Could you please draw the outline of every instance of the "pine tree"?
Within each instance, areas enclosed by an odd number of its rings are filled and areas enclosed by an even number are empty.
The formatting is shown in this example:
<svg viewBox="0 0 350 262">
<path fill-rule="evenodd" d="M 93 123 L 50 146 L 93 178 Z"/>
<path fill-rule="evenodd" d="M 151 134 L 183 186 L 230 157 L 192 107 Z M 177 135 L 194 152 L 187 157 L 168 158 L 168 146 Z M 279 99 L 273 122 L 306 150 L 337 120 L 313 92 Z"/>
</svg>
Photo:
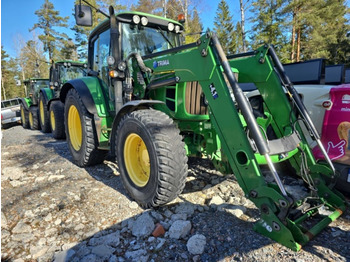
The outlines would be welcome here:
<svg viewBox="0 0 350 262">
<path fill-rule="evenodd" d="M 30 40 L 25 43 L 21 50 L 19 55 L 20 65 L 22 73 L 22 80 L 25 80 L 27 78 L 48 78 L 49 72 L 49 63 L 46 59 L 43 53 L 43 49 L 39 42 L 35 40 Z"/>
<path fill-rule="evenodd" d="M 34 26 L 29 30 L 31 31 L 37 28 L 41 29 L 43 32 L 43 34 L 39 35 L 39 39 L 43 42 L 44 46 L 44 51 L 48 53 L 49 58 L 51 61 L 54 57 L 56 51 L 57 39 L 65 36 L 53 28 L 57 27 L 67 27 L 66 21 L 67 22 L 69 17 L 63 17 L 59 16 L 59 11 L 54 10 L 54 5 L 49 0 L 45 0 L 44 4 L 43 4 L 39 10 L 35 11 L 35 14 L 38 16 L 39 22 L 34 24 Z"/>
<path fill-rule="evenodd" d="M 19 74 L 18 61 L 14 58 L 10 57 L 7 53 L 3 48 L 3 46 L 1 46 L 1 99 L 4 100 L 13 98 L 18 97 L 22 97 L 25 95 L 23 86 L 17 86 L 15 81 L 19 79 Z"/>
<path fill-rule="evenodd" d="M 326 58 L 331 63 L 345 63 L 349 62 L 348 58 L 350 54 L 350 43 L 347 34 L 350 30 L 347 17 L 349 13 L 349 9 L 346 5 L 346 0 L 290 0 L 284 11 L 285 13 L 289 14 L 292 26 L 291 31 L 291 42 L 290 40 L 291 52 L 290 57 L 292 62 L 317 58 Z"/>
<path fill-rule="evenodd" d="M 252 20 L 253 24 L 252 31 L 254 32 L 251 37 L 253 49 L 264 44 L 272 44 L 275 48 L 279 55 L 282 62 L 286 62 L 288 59 L 288 52 L 286 49 L 288 45 L 286 47 L 287 41 L 287 36 L 283 33 L 285 30 L 285 24 L 284 22 L 285 18 L 284 7 L 285 1 L 281 0 L 256 0 L 252 5 L 253 9 L 252 10 L 254 17 Z"/>
<path fill-rule="evenodd" d="M 191 43 L 197 41 L 200 36 L 203 30 L 203 27 L 199 16 L 196 8 L 194 8 L 192 18 L 191 16 L 191 20 L 187 28 L 185 28 L 186 32 L 185 44 L 186 43 Z"/>
<path fill-rule="evenodd" d="M 132 8 L 133 10 L 147 13 L 157 15 L 163 15 L 162 5 L 161 1 L 157 0 L 138 0 L 137 4 Z"/>
<path fill-rule="evenodd" d="M 234 40 L 235 36 L 235 32 L 233 24 L 233 18 L 230 14 L 229 8 L 225 0 L 221 0 L 219 4 L 216 12 L 216 16 L 214 22 L 214 31 L 215 31 L 222 46 L 224 51 L 227 55 L 232 54 L 236 52 L 236 43 Z"/>
<path fill-rule="evenodd" d="M 303 58 L 306 59 L 316 58 L 320 57 L 328 59 L 328 62 L 333 63 L 344 63 L 346 52 L 349 56 L 349 38 L 346 36 L 349 31 L 349 26 L 347 23 L 346 15 L 349 10 L 346 5 L 344 0 L 323 0 L 314 5 L 314 16 L 308 18 L 309 23 L 306 29 L 306 36 L 305 41 L 303 44 Z"/>
<path fill-rule="evenodd" d="M 86 60 L 88 53 L 88 38 L 93 29 L 101 22 L 107 18 L 99 12 L 92 10 L 92 26 L 88 27 L 75 25 L 70 29 L 75 31 L 75 39 L 77 54 L 79 60 Z M 107 14 L 110 14 L 108 9 L 111 4 L 114 8 L 116 13 L 126 9 L 126 6 L 116 3 L 121 1 L 111 0 L 89 0 L 90 4 L 98 9 L 100 9 Z M 76 5 L 80 3 L 80 0 L 75 0 Z"/>
</svg>

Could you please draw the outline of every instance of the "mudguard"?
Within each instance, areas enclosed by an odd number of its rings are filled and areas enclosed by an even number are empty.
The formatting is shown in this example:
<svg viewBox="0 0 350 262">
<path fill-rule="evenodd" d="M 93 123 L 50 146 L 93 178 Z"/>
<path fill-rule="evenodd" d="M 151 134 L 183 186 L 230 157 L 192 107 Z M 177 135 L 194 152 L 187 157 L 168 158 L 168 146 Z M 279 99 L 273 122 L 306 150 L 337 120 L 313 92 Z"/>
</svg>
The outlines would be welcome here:
<svg viewBox="0 0 350 262">
<path fill-rule="evenodd" d="M 62 101 L 58 98 L 53 98 L 49 100 L 48 103 L 47 107 L 49 111 L 51 105 L 53 101 Z"/>
<path fill-rule="evenodd" d="M 54 96 L 54 93 L 52 89 L 48 88 L 42 88 L 40 91 L 41 94 L 42 92 L 43 96 L 47 102 L 51 100 Z"/>
<path fill-rule="evenodd" d="M 69 90 L 73 88 L 78 92 L 81 99 L 88 112 L 94 116 L 94 120 L 95 128 L 98 138 L 99 144 L 99 149 L 108 149 L 109 135 L 108 135 L 111 124 L 113 119 L 111 115 L 110 116 L 110 111 L 114 111 L 113 104 L 108 104 L 108 89 L 100 79 L 92 76 L 90 76 L 77 79 L 71 80 L 67 82 L 62 86 L 60 94 L 60 99 L 62 103 L 65 103 L 66 97 Z"/>
<path fill-rule="evenodd" d="M 32 100 L 29 98 L 20 98 L 21 100 L 21 102 L 26 110 L 29 110 L 29 108 L 32 104 Z"/>
<path fill-rule="evenodd" d="M 115 117 L 113 121 L 111 134 L 110 137 L 110 145 L 114 145 L 115 143 L 114 138 L 115 140 L 115 134 L 120 121 L 124 115 L 128 113 L 136 110 L 142 107 L 145 108 L 149 108 L 156 104 L 164 104 L 164 102 L 163 101 L 155 100 L 135 100 L 127 103 L 123 105 L 123 106 L 120 110 Z M 112 146 L 110 150 L 112 156 L 115 156 L 115 148 Z"/>
<path fill-rule="evenodd" d="M 65 103 L 66 96 L 69 90 L 73 88 L 77 91 L 85 106 L 88 112 L 94 115 L 101 117 L 107 117 L 109 114 L 107 109 L 105 95 L 104 97 L 103 90 L 102 82 L 97 77 L 93 77 L 89 76 L 91 77 L 86 77 L 78 79 L 71 80 L 65 83 L 62 87 L 60 94 L 60 100 Z"/>
</svg>

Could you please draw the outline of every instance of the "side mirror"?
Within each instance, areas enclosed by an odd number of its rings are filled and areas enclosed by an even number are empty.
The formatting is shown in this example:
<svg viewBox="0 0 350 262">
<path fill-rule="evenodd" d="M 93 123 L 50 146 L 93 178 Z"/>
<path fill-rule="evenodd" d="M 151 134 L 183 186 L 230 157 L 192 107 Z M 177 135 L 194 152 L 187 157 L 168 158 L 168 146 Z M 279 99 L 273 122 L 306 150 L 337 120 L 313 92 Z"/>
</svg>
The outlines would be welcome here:
<svg viewBox="0 0 350 262">
<path fill-rule="evenodd" d="M 75 14 L 76 24 L 82 26 L 92 26 L 92 12 L 91 7 L 83 5 L 75 5 Z"/>
</svg>

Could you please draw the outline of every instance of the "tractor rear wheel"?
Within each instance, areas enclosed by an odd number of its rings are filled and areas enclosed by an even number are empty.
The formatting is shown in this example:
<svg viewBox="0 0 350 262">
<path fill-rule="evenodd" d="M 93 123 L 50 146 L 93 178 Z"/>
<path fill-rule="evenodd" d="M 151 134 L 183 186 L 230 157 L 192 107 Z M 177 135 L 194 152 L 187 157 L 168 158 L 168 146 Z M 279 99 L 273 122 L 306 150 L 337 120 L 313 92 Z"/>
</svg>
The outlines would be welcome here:
<svg viewBox="0 0 350 262">
<path fill-rule="evenodd" d="M 64 116 L 64 104 L 60 101 L 52 101 L 49 111 L 50 119 L 50 125 L 52 132 L 53 137 L 56 139 L 63 139 L 67 136 L 65 135 Z"/>
<path fill-rule="evenodd" d="M 39 113 L 40 117 L 39 117 L 41 129 L 42 129 L 42 132 L 47 133 L 51 132 L 50 124 L 49 119 L 49 115 L 47 105 L 47 100 L 41 92 L 40 91 L 39 104 Z"/>
<path fill-rule="evenodd" d="M 21 118 L 21 123 L 23 128 L 28 129 L 30 127 L 29 124 L 29 113 L 27 109 L 21 104 L 20 106 Z"/>
<path fill-rule="evenodd" d="M 97 164 L 102 162 L 108 151 L 98 149 L 98 141 L 94 123 L 93 115 L 88 112 L 79 95 L 75 89 L 70 89 L 65 100 L 65 109 L 64 113 L 65 121 L 65 131 L 68 145 L 74 161 L 77 165 L 83 167 Z"/>
<path fill-rule="evenodd" d="M 185 185 L 188 167 L 187 166 L 187 158 L 184 144 L 177 128 L 171 119 L 164 112 L 149 109 L 132 112 L 124 116 L 120 122 L 116 133 L 115 142 L 115 149 L 119 170 L 124 186 L 131 196 L 138 202 L 141 207 L 146 208 L 159 206 L 168 203 L 177 197 L 182 191 Z"/>
<path fill-rule="evenodd" d="M 40 130 L 40 125 L 38 117 L 39 115 L 39 111 L 37 106 L 31 106 L 29 109 L 29 123 L 30 129 L 35 130 Z"/>
</svg>

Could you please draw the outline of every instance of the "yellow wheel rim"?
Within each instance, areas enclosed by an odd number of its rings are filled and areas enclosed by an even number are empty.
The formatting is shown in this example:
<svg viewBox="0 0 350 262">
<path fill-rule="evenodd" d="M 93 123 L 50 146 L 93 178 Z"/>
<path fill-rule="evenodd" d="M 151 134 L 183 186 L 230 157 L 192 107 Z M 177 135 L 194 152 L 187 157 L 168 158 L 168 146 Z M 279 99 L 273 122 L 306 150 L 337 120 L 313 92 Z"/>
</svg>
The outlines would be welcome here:
<svg viewBox="0 0 350 262">
<path fill-rule="evenodd" d="M 44 101 L 40 100 L 39 107 L 40 113 L 41 123 L 45 124 L 44 123 L 45 119 L 44 118 L 44 109 L 43 102 Z"/>
<path fill-rule="evenodd" d="M 146 146 L 144 142 L 140 136 L 132 132 L 127 138 L 125 142 L 124 149 L 124 155 L 125 165 L 130 178 L 135 185 L 139 187 L 143 187 L 148 183 L 150 176 L 150 161 L 148 151 Z"/>
<path fill-rule="evenodd" d="M 53 132 L 55 129 L 55 116 L 53 111 L 50 112 L 50 116 L 51 128 Z"/>
<path fill-rule="evenodd" d="M 33 127 L 33 123 L 34 123 L 32 112 L 30 112 L 29 115 L 29 119 L 30 127 Z"/>
<path fill-rule="evenodd" d="M 24 126 L 26 124 L 25 115 L 23 107 L 21 109 L 21 116 L 23 124 Z"/>
<path fill-rule="evenodd" d="M 69 137 L 74 150 L 79 151 L 81 147 L 82 143 L 82 130 L 81 121 L 79 113 L 77 109 L 74 105 L 71 105 L 68 112 L 68 127 Z"/>
</svg>

